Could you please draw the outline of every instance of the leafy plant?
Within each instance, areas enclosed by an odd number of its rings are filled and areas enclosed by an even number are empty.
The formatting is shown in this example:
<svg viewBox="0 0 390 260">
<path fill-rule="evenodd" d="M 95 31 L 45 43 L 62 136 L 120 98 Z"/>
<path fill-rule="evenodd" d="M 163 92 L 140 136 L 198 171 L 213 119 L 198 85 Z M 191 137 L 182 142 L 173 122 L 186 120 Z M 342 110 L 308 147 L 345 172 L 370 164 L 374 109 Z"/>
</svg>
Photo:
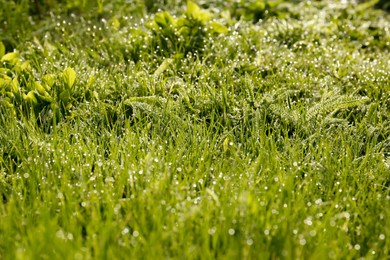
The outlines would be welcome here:
<svg viewBox="0 0 390 260">
<path fill-rule="evenodd" d="M 1 61 L 3 65 L 1 69 L 0 80 L 1 95 L 0 97 L 3 104 L 10 109 L 14 115 L 23 116 L 29 116 L 32 111 L 34 116 L 39 119 L 41 123 L 51 124 L 54 116 L 58 120 L 69 112 L 72 107 L 72 103 L 76 100 L 74 93 L 74 86 L 76 78 L 76 73 L 72 68 L 68 68 L 58 75 L 49 74 L 45 75 L 39 80 L 35 80 L 28 61 L 22 62 L 17 52 L 12 52 L 2 56 Z"/>
<path fill-rule="evenodd" d="M 227 28 L 215 21 L 211 22 L 212 14 L 207 11 L 201 10 L 199 6 L 188 0 L 186 13 L 177 18 L 173 17 L 170 13 L 166 11 L 155 14 L 154 20 L 149 23 L 148 27 L 153 33 L 152 43 L 151 44 L 153 49 L 159 54 L 165 57 L 169 57 L 173 54 L 180 56 L 185 56 L 189 53 L 195 53 L 199 55 L 203 52 L 203 49 L 207 41 L 207 37 L 212 33 L 227 33 Z"/>
</svg>

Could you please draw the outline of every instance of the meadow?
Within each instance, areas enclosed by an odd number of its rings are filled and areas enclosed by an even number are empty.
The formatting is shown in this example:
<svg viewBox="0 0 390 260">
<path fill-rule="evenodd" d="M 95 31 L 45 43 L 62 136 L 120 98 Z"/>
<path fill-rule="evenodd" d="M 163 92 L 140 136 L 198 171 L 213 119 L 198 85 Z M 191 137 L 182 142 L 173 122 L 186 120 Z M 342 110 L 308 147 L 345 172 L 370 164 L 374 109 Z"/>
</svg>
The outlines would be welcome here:
<svg viewBox="0 0 390 260">
<path fill-rule="evenodd" d="M 0 259 L 389 259 L 390 251 L 390 15 L 388 1 L 333 1 L 231 0 L 224 1 L 142 0 L 0 0 Z"/>
</svg>

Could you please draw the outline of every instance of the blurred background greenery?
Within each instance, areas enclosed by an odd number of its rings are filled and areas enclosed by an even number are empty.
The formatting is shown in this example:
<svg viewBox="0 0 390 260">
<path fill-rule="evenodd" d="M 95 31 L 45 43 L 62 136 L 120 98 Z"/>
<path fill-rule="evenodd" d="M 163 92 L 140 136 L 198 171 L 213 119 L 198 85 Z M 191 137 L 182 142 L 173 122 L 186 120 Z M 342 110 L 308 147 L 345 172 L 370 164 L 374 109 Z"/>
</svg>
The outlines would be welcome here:
<svg viewBox="0 0 390 260">
<path fill-rule="evenodd" d="M 27 38 L 26 34 L 30 34 L 31 27 L 42 28 L 39 30 L 44 30 L 45 26 L 41 22 L 50 23 L 46 16 L 64 16 L 72 14 L 80 16 L 88 20 L 100 19 L 114 16 L 125 16 L 144 17 L 148 14 L 157 12 L 159 10 L 168 10 L 174 14 L 185 10 L 186 0 L 11 0 L 0 0 L 0 38 L 6 46 L 7 51 L 12 51 L 19 42 Z M 197 3 L 203 8 L 207 8 L 211 6 L 215 8 L 227 9 L 237 11 L 234 15 L 238 16 L 249 10 L 254 18 L 261 19 L 264 11 L 264 6 L 278 4 L 286 2 L 282 0 L 253 0 L 247 1 L 243 0 L 239 1 L 229 0 L 225 1 L 217 0 L 198 0 Z M 381 9 L 390 11 L 390 1 L 386 0 L 361 0 L 359 3 L 363 2 Z M 294 0 L 294 2 L 302 2 L 302 0 Z"/>
</svg>

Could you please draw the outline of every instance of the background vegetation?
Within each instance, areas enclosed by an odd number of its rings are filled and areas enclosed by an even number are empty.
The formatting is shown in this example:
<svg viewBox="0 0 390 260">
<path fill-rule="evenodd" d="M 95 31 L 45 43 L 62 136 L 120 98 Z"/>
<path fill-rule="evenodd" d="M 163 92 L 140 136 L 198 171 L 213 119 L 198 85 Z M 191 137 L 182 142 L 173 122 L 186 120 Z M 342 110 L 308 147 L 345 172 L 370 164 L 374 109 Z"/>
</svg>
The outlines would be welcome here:
<svg viewBox="0 0 390 260">
<path fill-rule="evenodd" d="M 390 53 L 390 19 L 387 1 L 199 1 L 195 2 L 178 0 L 144 1 L 26 0 L 0 1 L 0 259 L 62 258 L 66 259 L 115 258 L 246 259 L 293 258 L 352 258 L 387 259 L 390 248 Z"/>
</svg>

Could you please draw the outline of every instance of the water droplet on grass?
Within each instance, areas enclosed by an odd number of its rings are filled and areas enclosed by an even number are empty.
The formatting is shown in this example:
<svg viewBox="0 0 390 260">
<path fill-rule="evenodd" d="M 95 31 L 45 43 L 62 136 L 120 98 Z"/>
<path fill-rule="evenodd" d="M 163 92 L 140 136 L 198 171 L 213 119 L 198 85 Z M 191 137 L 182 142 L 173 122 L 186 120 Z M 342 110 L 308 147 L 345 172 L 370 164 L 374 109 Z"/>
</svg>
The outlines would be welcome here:
<svg viewBox="0 0 390 260">
<path fill-rule="evenodd" d="M 123 235 L 125 235 L 129 233 L 129 228 L 127 227 L 123 229 L 121 233 Z"/>
<path fill-rule="evenodd" d="M 312 217 L 308 217 L 308 218 L 304 220 L 304 223 L 309 226 L 311 226 L 313 224 L 312 219 Z"/>
<path fill-rule="evenodd" d="M 216 231 L 216 229 L 217 228 L 213 227 L 209 229 L 208 232 L 209 235 L 214 235 Z"/>
</svg>

